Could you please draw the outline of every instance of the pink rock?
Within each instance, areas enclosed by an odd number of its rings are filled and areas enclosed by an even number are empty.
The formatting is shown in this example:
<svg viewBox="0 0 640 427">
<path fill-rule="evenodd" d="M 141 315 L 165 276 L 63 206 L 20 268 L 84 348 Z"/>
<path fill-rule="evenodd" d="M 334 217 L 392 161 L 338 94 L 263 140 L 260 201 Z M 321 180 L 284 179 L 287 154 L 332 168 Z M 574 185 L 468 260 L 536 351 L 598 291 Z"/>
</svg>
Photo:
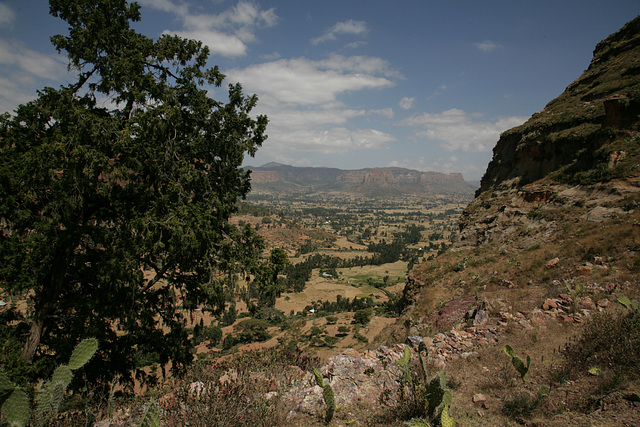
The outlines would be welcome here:
<svg viewBox="0 0 640 427">
<path fill-rule="evenodd" d="M 557 257 L 552 259 L 547 262 L 546 267 L 550 268 L 555 266 L 559 263 L 560 259 Z"/>
<path fill-rule="evenodd" d="M 360 353 L 356 350 L 352 348 L 348 348 L 344 350 L 343 354 L 345 355 L 359 357 L 360 355 Z"/>
<path fill-rule="evenodd" d="M 584 308 L 589 309 L 594 309 L 597 307 L 596 306 L 593 300 L 589 297 L 584 297 L 580 299 L 580 303 Z"/>
<path fill-rule="evenodd" d="M 487 399 L 486 396 L 480 393 L 476 393 L 478 394 L 474 394 L 474 395 L 472 399 L 473 403 L 486 402 Z"/>
<path fill-rule="evenodd" d="M 546 310 L 556 309 L 558 308 L 557 304 L 554 300 L 550 299 L 547 299 L 543 304 L 543 309 Z"/>
</svg>

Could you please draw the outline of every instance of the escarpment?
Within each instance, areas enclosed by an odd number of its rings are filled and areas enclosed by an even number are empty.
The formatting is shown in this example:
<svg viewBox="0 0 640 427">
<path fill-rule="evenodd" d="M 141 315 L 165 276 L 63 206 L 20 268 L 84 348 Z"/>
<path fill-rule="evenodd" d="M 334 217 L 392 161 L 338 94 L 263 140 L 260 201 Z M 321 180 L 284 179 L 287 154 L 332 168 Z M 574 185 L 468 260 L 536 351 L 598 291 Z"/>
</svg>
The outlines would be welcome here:
<svg viewBox="0 0 640 427">
<path fill-rule="evenodd" d="M 520 126 L 504 132 L 493 151 L 494 155 L 481 182 L 481 186 L 476 195 L 497 187 L 519 187 L 543 178 L 556 171 L 566 174 L 573 174 L 598 167 L 612 150 L 601 150 L 617 140 L 633 135 L 638 131 L 640 108 L 640 17 L 629 22 L 626 26 L 597 45 L 589 68 L 558 97 Z"/>
<path fill-rule="evenodd" d="M 628 211 L 631 206 L 623 201 L 638 193 L 639 160 L 640 96 L 640 16 L 597 45 L 589 68 L 560 95 L 522 125 L 503 133 L 493 151 L 493 156 L 474 199 L 460 219 L 461 238 L 456 247 L 475 246 L 497 241 L 511 242 L 523 247 L 539 239 L 551 238 L 562 220 L 602 219 Z M 578 217 L 572 217 L 570 206 L 586 208 Z M 524 238 L 519 234 L 525 228 L 531 232 Z"/>
</svg>

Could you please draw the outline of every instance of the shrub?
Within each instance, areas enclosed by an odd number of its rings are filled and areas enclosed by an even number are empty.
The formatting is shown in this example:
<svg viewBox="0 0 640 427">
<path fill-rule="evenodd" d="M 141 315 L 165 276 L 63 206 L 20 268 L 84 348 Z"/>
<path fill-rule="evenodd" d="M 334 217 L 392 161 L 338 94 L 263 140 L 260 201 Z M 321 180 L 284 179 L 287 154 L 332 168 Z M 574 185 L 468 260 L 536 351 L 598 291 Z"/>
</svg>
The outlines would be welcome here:
<svg viewBox="0 0 640 427">
<path fill-rule="evenodd" d="M 267 330 L 269 323 L 263 319 L 252 319 L 254 318 L 244 320 L 234 326 L 235 335 L 228 334 L 223 341 L 223 349 L 227 350 L 237 344 L 244 343 L 248 343 L 267 340 L 272 337 Z"/>
<path fill-rule="evenodd" d="M 219 344 L 222 339 L 222 330 L 219 325 L 211 324 L 205 328 L 204 327 L 203 335 L 205 339 L 209 340 L 211 346 L 215 346 Z"/>
<path fill-rule="evenodd" d="M 339 334 L 346 334 L 350 332 L 350 328 L 347 326 L 339 326 L 337 330 Z"/>
<path fill-rule="evenodd" d="M 222 427 L 253 426 L 290 425 L 286 417 L 291 409 L 286 401 L 277 394 L 269 394 L 277 385 L 275 378 L 283 373 L 288 365 L 298 365 L 297 356 L 281 351 L 269 351 L 260 352 L 244 352 L 236 357 L 215 363 L 197 362 L 187 376 L 176 381 L 174 387 L 171 391 L 177 402 L 184 404 L 169 406 L 162 411 L 163 425 L 218 426 Z M 194 381 L 203 384 L 202 393 L 194 393 L 190 386 Z M 309 370 L 308 363 L 302 367 Z"/>
<path fill-rule="evenodd" d="M 277 325 L 281 323 L 285 320 L 285 316 L 283 312 L 272 307 L 262 307 L 256 312 L 254 317 L 257 319 L 261 319 L 265 320 L 271 324 Z"/>
<path fill-rule="evenodd" d="M 630 379 L 640 378 L 640 310 L 632 310 L 619 315 L 614 315 L 607 313 L 593 316 L 587 324 L 578 340 L 566 346 L 563 352 L 564 362 L 564 367 L 570 375 L 583 374 L 593 367 L 623 373 Z"/>
<path fill-rule="evenodd" d="M 334 316 L 326 316 L 327 325 L 328 324 L 333 325 L 337 323 L 338 319 L 338 317 Z"/>
<path fill-rule="evenodd" d="M 354 313 L 353 320 L 354 323 L 362 325 L 366 325 L 370 323 L 371 317 L 374 311 L 370 308 L 365 308 L 367 309 L 362 309 L 358 310 Z"/>
</svg>

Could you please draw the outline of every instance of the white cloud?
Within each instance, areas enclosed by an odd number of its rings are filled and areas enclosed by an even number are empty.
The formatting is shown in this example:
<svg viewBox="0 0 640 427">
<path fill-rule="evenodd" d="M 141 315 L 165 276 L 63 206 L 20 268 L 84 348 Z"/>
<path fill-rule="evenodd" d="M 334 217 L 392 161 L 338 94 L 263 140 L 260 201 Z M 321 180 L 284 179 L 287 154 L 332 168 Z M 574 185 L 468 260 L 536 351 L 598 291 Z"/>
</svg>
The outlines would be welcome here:
<svg viewBox="0 0 640 427">
<path fill-rule="evenodd" d="M 300 129 L 288 129 L 281 133 L 279 128 L 269 130 L 269 138 L 263 149 L 269 148 L 277 153 L 285 153 L 295 151 L 315 152 L 325 154 L 343 154 L 351 151 L 367 149 L 381 149 L 389 142 L 395 141 L 395 137 L 386 133 L 373 129 L 357 129 L 353 130 L 340 126 L 327 128 L 317 127 L 307 127 Z"/>
<path fill-rule="evenodd" d="M 188 6 L 185 4 L 176 4 L 169 0 L 138 0 L 138 3 L 145 6 L 148 6 L 161 11 L 176 14 L 180 16 L 184 16 L 188 14 Z"/>
<path fill-rule="evenodd" d="M 247 49 L 247 44 L 256 41 L 255 33 L 258 29 L 275 26 L 279 20 L 274 8 L 263 10 L 257 4 L 245 0 L 241 0 L 233 7 L 218 14 L 195 14 L 190 12 L 188 3 L 175 3 L 170 0 L 141 0 L 142 4 L 162 11 L 175 14 L 182 20 L 184 28 L 180 30 L 165 30 L 162 34 L 172 34 L 200 40 L 207 45 L 212 53 L 232 57 L 245 56 Z"/>
<path fill-rule="evenodd" d="M 316 61 L 319 67 L 335 70 L 355 73 L 378 74 L 388 77 L 403 78 L 402 74 L 391 68 L 389 62 L 381 58 L 365 56 L 350 56 L 346 57 L 338 54 L 332 54 L 325 60 Z"/>
<path fill-rule="evenodd" d="M 278 52 L 274 52 L 270 54 L 266 54 L 260 55 L 261 60 L 270 61 L 276 60 L 281 58 L 281 54 Z"/>
<path fill-rule="evenodd" d="M 36 92 L 29 93 L 27 90 L 20 90 L 20 86 L 16 86 L 16 80 L 3 77 L 0 77 L 0 113 L 10 112 L 16 109 L 18 105 L 23 104 L 35 98 Z"/>
<path fill-rule="evenodd" d="M 386 73 L 388 66 L 386 62 L 373 58 L 356 57 L 339 59 L 334 56 L 327 60 L 315 61 L 304 58 L 290 59 L 284 59 L 250 66 L 244 69 L 235 69 L 224 71 L 231 82 L 241 82 L 248 91 L 255 93 L 265 102 L 305 106 L 335 102 L 339 95 L 346 92 L 389 87 L 395 84 L 389 78 L 375 76 L 375 72 Z"/>
<path fill-rule="evenodd" d="M 375 114 L 390 119 L 394 118 L 394 113 L 392 108 L 384 108 L 386 109 L 381 109 L 371 110 L 366 113 L 370 115 Z"/>
<path fill-rule="evenodd" d="M 403 97 L 399 102 L 399 107 L 402 109 L 407 110 L 412 108 L 415 104 L 415 98 L 405 97 Z"/>
<path fill-rule="evenodd" d="M 334 55 L 326 59 L 316 61 L 305 58 L 284 59 L 253 65 L 243 69 L 224 70 L 230 82 L 241 82 L 246 93 L 256 93 L 260 99 L 255 113 L 265 114 L 269 117 L 268 138 L 260 152 L 271 158 L 283 159 L 293 151 L 331 154 L 342 153 L 358 150 L 383 148 L 388 142 L 396 140 L 393 136 L 375 129 L 354 126 L 351 121 L 357 118 L 378 115 L 385 118 L 393 118 L 393 109 L 368 110 L 348 107 L 339 98 L 347 92 L 374 90 L 394 86 L 394 81 L 389 76 L 396 74 L 385 60 L 358 56 L 345 57 Z"/>
<path fill-rule="evenodd" d="M 47 80 L 49 85 L 53 82 L 60 82 L 67 74 L 67 68 L 64 56 L 45 54 L 26 48 L 22 42 L 0 39 L 0 70 L 2 74 L 0 81 L 0 113 L 14 110 L 18 105 L 28 102 L 36 97 L 36 90 L 42 87 L 43 83 L 42 79 Z"/>
<path fill-rule="evenodd" d="M 15 15 L 12 9 L 8 5 L 4 3 L 0 3 L 0 28 L 4 27 L 5 28 L 11 27 L 13 24 L 15 19 Z"/>
<path fill-rule="evenodd" d="M 323 42 L 337 39 L 338 36 L 344 34 L 363 34 L 368 31 L 366 23 L 363 21 L 359 21 L 350 20 L 346 21 L 337 23 L 329 29 L 322 35 L 318 37 L 311 40 L 311 43 L 315 45 L 319 44 Z"/>
<path fill-rule="evenodd" d="M 471 114 L 459 109 L 451 109 L 440 113 L 435 114 L 427 113 L 417 114 L 399 123 L 401 125 L 411 126 L 419 128 L 413 135 L 418 139 L 440 142 L 439 147 L 445 151 L 480 152 L 489 152 L 497 141 L 501 132 L 523 123 L 529 117 L 522 117 L 516 116 L 499 118 L 493 121 L 479 121 L 475 119 L 477 115 Z"/>
<path fill-rule="evenodd" d="M 16 66 L 26 73 L 35 76 L 54 80 L 66 74 L 66 66 L 61 55 L 47 55 L 27 48 L 20 42 L 0 39 L 0 65 Z"/>
<path fill-rule="evenodd" d="M 229 35 L 212 30 L 178 31 L 171 31 L 165 30 L 163 34 L 177 35 L 183 38 L 193 39 L 202 41 L 204 45 L 207 45 L 212 53 L 230 57 L 245 56 L 247 48 L 245 43 L 237 37 L 232 35 Z"/>
<path fill-rule="evenodd" d="M 353 49 L 354 49 L 358 48 L 367 44 L 367 42 L 363 41 L 357 41 L 346 44 L 344 47 L 346 48 Z"/>
<path fill-rule="evenodd" d="M 502 47 L 498 44 L 497 44 L 490 40 L 486 40 L 482 42 L 476 43 L 475 44 L 480 50 L 486 52 L 490 52 L 496 49 L 497 48 Z"/>
</svg>

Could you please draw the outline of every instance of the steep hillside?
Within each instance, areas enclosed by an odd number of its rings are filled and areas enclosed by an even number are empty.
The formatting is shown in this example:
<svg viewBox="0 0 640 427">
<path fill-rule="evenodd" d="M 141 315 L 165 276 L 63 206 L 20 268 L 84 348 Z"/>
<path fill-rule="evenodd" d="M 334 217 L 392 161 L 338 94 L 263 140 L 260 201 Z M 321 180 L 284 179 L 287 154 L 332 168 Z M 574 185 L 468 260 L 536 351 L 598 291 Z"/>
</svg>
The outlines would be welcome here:
<svg viewBox="0 0 640 427">
<path fill-rule="evenodd" d="M 575 275 L 575 269 L 586 263 L 594 264 L 595 257 L 607 259 L 607 280 L 624 280 L 637 286 L 640 269 L 640 134 L 640 16 L 597 45 L 590 67 L 558 97 L 525 123 L 502 134 L 475 198 L 460 217 L 460 238 L 451 251 L 415 269 L 411 276 L 414 286 L 407 286 L 405 300 L 410 305 L 426 299 L 434 303 L 445 296 L 461 296 L 479 289 L 500 288 L 507 281 L 520 285 L 546 285 L 555 279 L 589 281 L 601 281 L 604 270 L 593 268 L 592 274 Z M 547 262 L 557 257 L 561 261 L 549 269 Z M 428 309 L 430 304 L 417 304 L 421 311 Z M 410 309 L 406 316 L 412 316 L 415 311 Z"/>
<path fill-rule="evenodd" d="M 637 299 L 640 295 L 640 105 L 640 21 L 639 17 L 597 45 L 590 67 L 560 95 L 524 124 L 502 133 L 475 199 L 461 215 L 459 239 L 451 250 L 415 268 L 403 293 L 404 312 L 398 322 L 382 334 L 379 342 L 400 342 L 409 336 L 429 336 L 452 329 L 456 336 L 491 325 L 503 329 L 498 338 L 499 344 L 515 344 L 537 362 L 537 383 L 550 384 L 568 395 L 580 395 L 580 403 L 570 403 L 552 392 L 548 407 L 514 416 L 520 423 L 533 413 L 547 419 L 539 425 L 627 425 L 629 410 L 635 413 L 630 419 L 640 419 L 640 414 L 620 396 L 638 387 L 636 371 L 629 371 L 629 380 L 616 382 L 611 376 L 589 379 L 584 366 L 583 376 L 571 377 L 576 383 L 564 383 L 567 377 L 556 369 L 567 353 L 557 352 L 570 342 L 580 342 L 581 325 L 594 313 L 626 310 L 616 301 L 622 296 Z M 486 374 L 495 369 L 498 375 L 511 368 L 501 364 L 501 346 L 480 351 L 479 356 L 446 368 L 448 372 L 465 377 L 461 387 L 469 399 L 458 401 L 467 411 L 492 412 L 470 402 L 474 390 L 490 391 L 505 413 L 510 396 L 496 390 L 497 381 L 488 388 Z M 607 409 L 604 401 L 616 402 L 623 414 L 623 423 L 613 414 L 600 413 L 598 421 L 591 411 Z M 597 332 L 615 339 L 618 332 L 609 324 Z M 527 402 L 519 401 L 522 405 L 533 405 L 534 386 L 528 386 Z M 637 338 L 626 338 L 630 348 L 638 348 Z M 485 425 L 502 424 L 503 420 L 497 415 Z M 488 314 L 480 323 L 474 317 L 478 311 Z M 594 353 L 574 353 L 572 357 L 585 358 Z M 560 411 L 579 411 L 559 419 Z M 459 358 L 463 347 L 453 347 Z M 635 335 L 638 327 L 635 323 L 630 332 Z M 500 387 L 511 390 L 504 382 Z"/>
</svg>

